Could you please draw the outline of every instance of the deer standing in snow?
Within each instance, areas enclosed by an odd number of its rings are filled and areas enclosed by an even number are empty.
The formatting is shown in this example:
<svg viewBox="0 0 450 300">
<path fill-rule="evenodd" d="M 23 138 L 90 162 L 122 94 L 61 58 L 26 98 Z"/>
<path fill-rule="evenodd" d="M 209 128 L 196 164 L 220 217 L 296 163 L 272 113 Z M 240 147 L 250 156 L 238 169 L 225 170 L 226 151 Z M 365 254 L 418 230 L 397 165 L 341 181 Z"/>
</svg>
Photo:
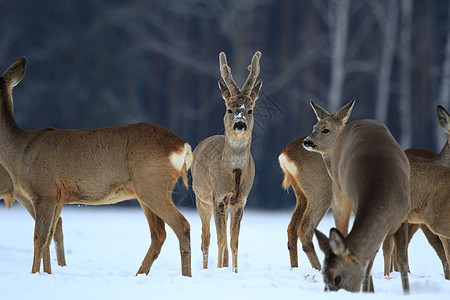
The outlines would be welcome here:
<svg viewBox="0 0 450 300">
<path fill-rule="evenodd" d="M 26 198 L 33 209 L 35 218 L 34 251 L 32 273 L 39 272 L 42 259 L 44 272 L 51 273 L 51 268 L 49 247 L 63 204 L 74 203 L 93 205 L 110 204 L 134 198 L 138 199 L 149 224 L 151 235 L 151 245 L 137 273 L 148 273 L 161 248 L 166 236 L 165 222 L 173 229 L 179 240 L 181 260 L 182 275 L 191 276 L 190 225 L 172 202 L 171 193 L 177 180 L 181 175 L 187 187 L 187 172 L 192 161 L 192 153 L 190 145 L 164 127 L 145 123 L 141 123 L 107 128 L 80 130 L 62 130 L 51 128 L 36 130 L 24 130 L 18 126 L 14 118 L 12 91 L 25 74 L 26 58 L 20 58 L 5 71 L 0 80 L 0 162 L 10 175 L 13 186 L 13 194 L 16 199 Z"/>
<path fill-rule="evenodd" d="M 253 57 L 249 68 L 250 72 L 246 81 L 240 90 L 232 77 L 231 70 L 228 65 L 225 53 L 220 53 L 219 58 L 221 76 L 223 80 L 218 80 L 226 108 L 224 119 L 225 135 L 216 135 L 203 140 L 194 151 L 194 158 L 191 170 L 193 180 L 192 184 L 196 197 L 196 203 L 202 224 L 202 242 L 201 247 L 203 255 L 203 268 L 208 268 L 208 257 L 210 241 L 210 219 L 213 212 L 216 227 L 218 248 L 218 255 L 217 268 L 228 267 L 228 254 L 226 230 L 227 226 L 228 210 L 230 210 L 230 245 L 232 256 L 232 268 L 235 273 L 238 269 L 238 241 L 240 225 L 245 205 L 253 183 L 255 172 L 254 162 L 250 152 L 253 126 L 254 122 L 253 111 L 262 84 L 262 80 L 256 81 L 260 71 L 259 63 L 261 54 L 258 50 Z"/>
<path fill-rule="evenodd" d="M 436 153 L 427 149 L 415 148 L 406 149 L 405 152 L 411 164 L 418 163 L 425 163 L 450 167 L 450 114 L 439 104 L 436 109 L 438 122 L 439 126 L 446 132 L 448 137 L 446 143 L 439 154 Z M 436 252 L 442 264 L 445 279 L 450 279 L 450 271 L 449 264 L 440 236 L 433 233 L 427 226 L 427 224 L 422 222 L 417 224 L 410 224 L 408 230 L 408 240 L 409 242 L 420 226 L 428 241 Z M 383 245 L 383 252 L 385 268 L 384 274 L 387 275 L 392 271 L 395 265 L 392 258 L 392 254 L 394 250 L 393 240 L 387 239 Z M 423 193 L 411 192 L 411 202 L 430 202 L 437 201 L 431 197 L 428 198 L 423 196 Z M 422 170 L 416 167 L 412 168 L 411 179 L 416 181 L 417 176 L 421 178 L 424 178 Z M 431 182 L 430 184 L 425 186 L 421 184 L 420 186 L 429 191 L 431 196 L 434 192 L 433 190 L 434 186 Z M 430 167 L 431 173 L 436 168 Z M 413 172 L 421 172 L 417 175 Z M 416 187 L 418 183 L 414 183 L 414 187 Z M 410 189 L 413 191 L 413 185 Z M 434 178 L 433 174 L 429 175 Z M 414 199 L 418 197 L 421 199 Z"/>
<path fill-rule="evenodd" d="M 307 150 L 314 151 L 321 154 L 332 180 L 333 204 L 333 213 L 338 229 L 331 228 L 329 239 L 316 229 L 316 234 L 321 249 L 325 255 L 324 267 L 322 271 L 327 290 L 337 290 L 343 288 L 350 291 L 360 291 L 362 286 L 364 291 L 374 291 L 370 273 L 375 254 L 387 236 L 394 234 L 397 248 L 397 259 L 400 269 L 404 293 L 409 293 L 409 286 L 406 257 L 407 237 L 407 225 L 406 218 L 411 205 L 409 183 L 410 166 L 406 156 L 387 128 L 383 124 L 373 120 L 361 120 L 345 125 L 351 113 L 355 101 L 353 100 L 332 115 L 312 101 L 311 105 L 319 122 L 313 127 L 313 132 L 305 139 L 303 144 Z M 348 207 L 355 212 L 355 218 L 351 231 L 345 238 L 342 233 L 347 231 L 349 212 L 341 215 L 342 209 L 334 210 L 338 208 Z"/>
<path fill-rule="evenodd" d="M 281 153 L 278 158 L 281 167 L 285 175 L 283 182 L 283 188 L 288 190 L 291 185 L 297 200 L 291 220 L 287 229 L 288 239 L 288 247 L 290 258 L 291 268 L 298 267 L 297 241 L 300 239 L 303 250 L 307 256 L 313 268 L 320 270 L 321 266 L 312 241 L 314 235 L 314 231 L 318 225 L 330 208 L 332 196 L 331 185 L 331 179 L 320 154 L 306 150 L 302 145 L 307 135 L 294 139 Z"/>
</svg>

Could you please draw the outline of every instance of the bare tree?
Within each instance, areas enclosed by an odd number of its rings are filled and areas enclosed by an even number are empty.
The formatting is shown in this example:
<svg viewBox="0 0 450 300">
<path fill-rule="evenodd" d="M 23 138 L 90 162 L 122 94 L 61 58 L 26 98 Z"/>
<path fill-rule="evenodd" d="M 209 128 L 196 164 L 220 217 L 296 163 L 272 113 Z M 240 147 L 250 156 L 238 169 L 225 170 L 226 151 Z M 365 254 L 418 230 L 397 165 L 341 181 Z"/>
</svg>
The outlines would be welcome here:
<svg viewBox="0 0 450 300">
<path fill-rule="evenodd" d="M 378 75 L 375 118 L 383 123 L 387 123 L 389 97 L 391 86 L 391 75 L 392 73 L 395 50 L 398 19 L 398 0 L 392 0 L 387 2 L 384 10 L 381 6 L 379 2 L 372 2 L 374 9 L 374 13 L 381 27 L 381 33 L 383 37 L 381 60 L 378 71 Z"/>
<path fill-rule="evenodd" d="M 444 107 L 448 110 L 450 109 L 450 26 L 450 21 L 447 21 L 448 25 L 447 34 L 447 38 L 445 50 L 445 55 L 442 72 L 442 76 L 440 90 L 438 99 L 438 103 Z M 436 138 L 436 149 L 439 149 L 445 142 L 447 137 L 440 127 L 441 126 L 436 126 L 435 134 Z M 449 6 L 449 18 L 450 16 L 450 4 Z"/>
<path fill-rule="evenodd" d="M 411 72 L 412 62 L 411 47 L 412 25 L 412 9 L 413 3 L 409 0 L 401 0 L 401 20 L 400 43 L 399 53 L 401 66 L 400 64 L 400 114 L 399 112 L 401 134 L 400 139 L 400 145 L 404 148 L 409 148 L 411 144 L 412 139 L 411 108 Z"/>
<path fill-rule="evenodd" d="M 328 100 L 330 111 L 336 111 L 340 106 L 341 98 L 345 80 L 345 57 L 348 34 L 349 13 L 350 5 L 350 0 L 342 0 L 336 2 L 335 21 L 334 20 L 333 30 L 329 32 L 332 34 L 331 41 L 331 47 L 332 51 L 331 60 L 331 70 L 330 87 L 328 93 Z"/>
</svg>

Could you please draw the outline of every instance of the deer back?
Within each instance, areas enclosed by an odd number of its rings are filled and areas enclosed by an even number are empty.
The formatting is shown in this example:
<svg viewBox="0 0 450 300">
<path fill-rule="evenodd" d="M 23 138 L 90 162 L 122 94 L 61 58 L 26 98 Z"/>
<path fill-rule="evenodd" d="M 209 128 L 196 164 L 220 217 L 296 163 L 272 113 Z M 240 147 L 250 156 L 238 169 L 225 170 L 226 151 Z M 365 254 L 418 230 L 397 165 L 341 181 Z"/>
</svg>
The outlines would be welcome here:
<svg viewBox="0 0 450 300">
<path fill-rule="evenodd" d="M 291 186 L 298 185 L 306 195 L 314 194 L 319 189 L 329 196 L 330 201 L 331 199 L 331 179 L 327 172 L 324 162 L 320 154 L 306 150 L 302 145 L 304 140 L 309 135 L 305 135 L 291 141 L 285 149 L 281 153 L 279 157 L 279 163 L 285 175 L 283 182 L 283 188 L 287 190 Z"/>
</svg>

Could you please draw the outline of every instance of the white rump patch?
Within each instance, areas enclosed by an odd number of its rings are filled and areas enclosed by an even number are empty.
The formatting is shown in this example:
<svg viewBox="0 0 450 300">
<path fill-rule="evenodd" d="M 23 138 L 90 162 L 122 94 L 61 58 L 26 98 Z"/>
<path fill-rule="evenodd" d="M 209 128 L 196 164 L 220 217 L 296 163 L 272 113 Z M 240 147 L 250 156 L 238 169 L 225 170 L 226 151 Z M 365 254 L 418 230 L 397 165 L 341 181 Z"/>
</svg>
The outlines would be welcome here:
<svg viewBox="0 0 450 300">
<path fill-rule="evenodd" d="M 297 168 L 294 162 L 292 162 L 283 152 L 278 158 L 280 165 L 283 170 L 287 170 L 288 172 L 294 176 L 296 176 L 298 172 Z"/>
<path fill-rule="evenodd" d="M 185 162 L 186 164 L 186 168 L 189 169 L 192 162 L 193 157 L 191 147 L 187 142 L 186 144 L 185 142 L 183 151 L 180 153 L 174 152 L 171 154 L 169 158 L 171 163 L 174 167 L 176 170 L 181 171 L 181 170 L 183 166 Z"/>
</svg>

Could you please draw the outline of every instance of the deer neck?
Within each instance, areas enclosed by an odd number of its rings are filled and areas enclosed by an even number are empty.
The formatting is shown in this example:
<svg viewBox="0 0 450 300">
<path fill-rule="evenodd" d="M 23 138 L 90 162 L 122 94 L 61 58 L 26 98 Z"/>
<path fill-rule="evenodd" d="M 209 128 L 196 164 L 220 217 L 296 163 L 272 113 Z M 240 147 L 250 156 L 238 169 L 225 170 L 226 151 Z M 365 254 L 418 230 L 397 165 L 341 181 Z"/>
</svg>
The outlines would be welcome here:
<svg viewBox="0 0 450 300">
<path fill-rule="evenodd" d="M 21 137 L 24 130 L 19 127 L 16 122 L 14 118 L 13 111 L 13 104 L 12 99 L 11 92 L 6 89 L 0 89 L 0 161 L 2 165 L 6 165 L 10 162 L 15 160 L 18 155 L 17 147 Z"/>
<path fill-rule="evenodd" d="M 226 135 L 225 138 L 225 142 L 222 159 L 224 164 L 230 165 L 232 169 L 243 169 L 248 163 L 249 158 L 250 154 L 251 142 L 251 135 L 249 138 L 235 139 Z"/>
<path fill-rule="evenodd" d="M 380 230 L 383 225 L 379 224 L 379 220 L 365 215 L 364 217 L 360 217 L 356 216 L 353 224 L 352 229 L 347 238 L 347 243 L 348 247 L 352 254 L 356 256 L 361 263 L 366 264 L 372 259 L 381 245 L 386 236 L 384 230 Z M 370 230 L 370 228 L 375 228 L 375 230 Z M 378 229 L 376 227 L 378 223 Z"/>
<path fill-rule="evenodd" d="M 332 157 L 331 153 L 326 153 L 328 154 L 322 154 L 322 157 L 328 173 L 330 177 L 331 178 L 332 178 L 331 165 L 331 155 Z"/>
</svg>

